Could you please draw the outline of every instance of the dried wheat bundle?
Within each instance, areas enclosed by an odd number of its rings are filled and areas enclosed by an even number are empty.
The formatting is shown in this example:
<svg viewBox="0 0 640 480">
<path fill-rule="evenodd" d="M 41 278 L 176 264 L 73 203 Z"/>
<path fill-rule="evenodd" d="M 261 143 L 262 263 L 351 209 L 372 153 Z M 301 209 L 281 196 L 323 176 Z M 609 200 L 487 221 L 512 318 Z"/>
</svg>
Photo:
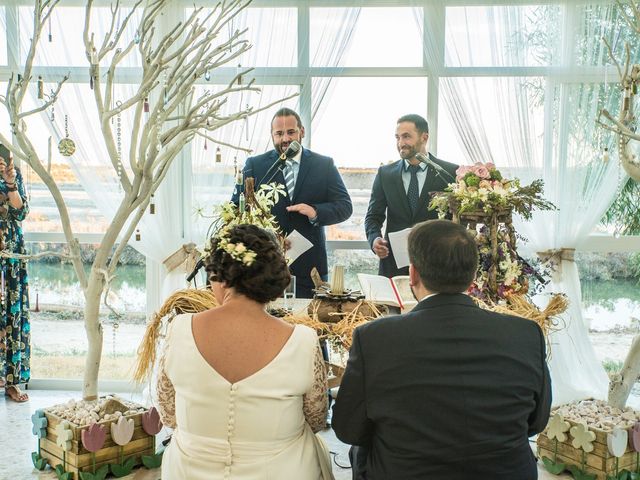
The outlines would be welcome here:
<svg viewBox="0 0 640 480">
<path fill-rule="evenodd" d="M 311 302 L 311 311 L 307 313 L 303 312 L 285 317 L 284 319 L 290 323 L 305 325 L 315 330 L 321 339 L 326 339 L 334 345 L 348 351 L 351 347 L 353 332 L 357 326 L 379 317 L 383 314 L 380 310 L 379 306 L 369 301 L 360 300 L 353 310 L 341 313 L 337 312 L 331 313 L 329 315 L 343 318 L 336 322 L 323 322 L 319 320 L 318 311 L 320 304 L 319 302 Z M 368 313 L 363 315 L 363 311 Z"/>
<path fill-rule="evenodd" d="M 331 325 L 332 335 L 330 339 L 334 345 L 338 345 L 348 351 L 351 347 L 353 334 L 354 330 L 360 325 L 379 317 L 383 314 L 375 303 L 368 301 L 360 300 L 358 304 L 352 311 L 343 313 L 336 313 L 332 315 L 344 317 L 339 321 Z M 371 313 L 370 315 L 361 313 L 363 310 Z"/>
<path fill-rule="evenodd" d="M 211 290 L 207 289 L 185 289 L 177 291 L 168 298 L 161 307 L 159 311 L 154 314 L 147 326 L 145 333 L 137 351 L 138 356 L 136 365 L 134 370 L 133 379 L 137 382 L 141 383 L 145 380 L 156 360 L 157 345 L 161 323 L 163 318 L 169 315 L 173 316 L 184 313 L 198 313 L 209 309 L 218 306 L 217 302 Z"/>
<path fill-rule="evenodd" d="M 524 295 L 509 295 L 507 305 L 489 304 L 474 298 L 481 308 L 500 313 L 519 316 L 536 322 L 541 328 L 548 344 L 549 334 L 553 331 L 556 331 L 562 328 L 559 324 L 558 316 L 567 310 L 569 303 L 566 295 L 559 293 L 553 295 L 544 310 L 541 310 L 535 305 Z M 549 344 L 547 350 L 549 356 L 550 352 Z"/>
</svg>

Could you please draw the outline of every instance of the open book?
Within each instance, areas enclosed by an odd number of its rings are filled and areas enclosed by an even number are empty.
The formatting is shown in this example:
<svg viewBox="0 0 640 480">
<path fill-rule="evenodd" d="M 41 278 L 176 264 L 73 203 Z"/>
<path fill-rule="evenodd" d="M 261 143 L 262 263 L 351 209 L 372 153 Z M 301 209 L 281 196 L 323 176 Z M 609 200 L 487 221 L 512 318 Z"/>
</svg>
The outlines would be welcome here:
<svg viewBox="0 0 640 480">
<path fill-rule="evenodd" d="M 361 290 L 367 300 L 382 304 L 399 307 L 403 310 L 411 310 L 417 303 L 411 291 L 409 276 L 397 276 L 392 278 L 376 275 L 358 273 L 357 275 Z"/>
</svg>

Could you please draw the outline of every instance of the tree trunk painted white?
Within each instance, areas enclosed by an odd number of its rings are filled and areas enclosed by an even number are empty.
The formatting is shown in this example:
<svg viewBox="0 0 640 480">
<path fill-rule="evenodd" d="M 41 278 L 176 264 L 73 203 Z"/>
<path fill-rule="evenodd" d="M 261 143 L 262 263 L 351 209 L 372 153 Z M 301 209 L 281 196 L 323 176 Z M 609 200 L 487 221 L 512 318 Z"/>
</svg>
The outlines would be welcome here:
<svg viewBox="0 0 640 480">
<path fill-rule="evenodd" d="M 10 78 L 5 95 L 0 95 L 0 103 L 7 111 L 15 142 L 11 142 L 0 132 L 0 140 L 12 153 L 15 158 L 31 167 L 49 189 L 60 214 L 62 228 L 70 251 L 69 255 L 85 297 L 84 317 L 88 345 L 82 397 L 94 400 L 98 395 L 98 380 L 103 338 L 99 317 L 102 294 L 115 275 L 119 258 L 145 212 L 151 196 L 163 181 L 171 164 L 183 148 L 197 135 L 220 145 L 247 150 L 212 138 L 211 133 L 223 126 L 258 113 L 294 96 L 282 99 L 257 109 L 249 107 L 232 113 L 220 112 L 229 95 L 244 91 L 259 91 L 251 81 L 244 82 L 251 70 L 245 68 L 219 90 L 205 90 L 196 97 L 195 84 L 208 73 L 214 77 L 217 68 L 236 61 L 252 46 L 242 36 L 247 32 L 229 29 L 230 23 L 251 0 L 229 0 L 218 3 L 207 11 L 197 7 L 187 19 L 172 26 L 160 27 L 160 23 L 176 17 L 170 14 L 171 0 L 136 0 L 128 12 L 120 12 L 121 5 L 117 1 L 111 9 L 111 26 L 102 39 L 96 39 L 90 23 L 93 0 L 86 1 L 83 37 L 100 127 L 111 164 L 120 181 L 123 197 L 96 253 L 90 274 L 86 275 L 64 197 L 51 172 L 51 140 L 47 161 L 39 155 L 29 137 L 24 119 L 53 107 L 68 77 L 60 79 L 48 98 L 37 101 L 34 109 L 23 111 L 23 102 L 33 78 L 32 67 L 42 32 L 59 0 L 35 0 L 32 38 L 21 75 Z M 142 73 L 138 90 L 131 96 L 113 104 L 116 71 L 121 61 L 129 55 L 139 55 Z M 132 111 L 134 120 L 130 135 L 129 152 L 119 152 L 111 120 L 124 111 Z M 142 13 L 134 38 L 126 40 L 124 33 L 140 9 Z"/>
<path fill-rule="evenodd" d="M 621 372 L 617 374 L 611 379 L 609 387 L 608 400 L 609 405 L 622 409 L 625 407 L 627 400 L 632 388 L 636 382 L 640 373 L 640 334 L 634 338 L 626 358 L 623 366 Z"/>
</svg>

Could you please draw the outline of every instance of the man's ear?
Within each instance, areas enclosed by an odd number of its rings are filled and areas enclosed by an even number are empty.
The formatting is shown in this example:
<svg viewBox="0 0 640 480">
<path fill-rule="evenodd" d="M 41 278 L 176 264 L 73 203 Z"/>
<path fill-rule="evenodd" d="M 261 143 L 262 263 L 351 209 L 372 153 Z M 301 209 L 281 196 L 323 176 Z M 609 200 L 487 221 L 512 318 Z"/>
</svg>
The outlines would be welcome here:
<svg viewBox="0 0 640 480">
<path fill-rule="evenodd" d="M 421 280 L 418 272 L 413 265 L 410 262 L 409 267 L 410 286 L 415 287 L 421 284 Z"/>
<path fill-rule="evenodd" d="M 421 134 L 423 142 L 424 143 L 426 144 L 428 142 L 429 134 L 428 132 L 424 132 Z"/>
</svg>

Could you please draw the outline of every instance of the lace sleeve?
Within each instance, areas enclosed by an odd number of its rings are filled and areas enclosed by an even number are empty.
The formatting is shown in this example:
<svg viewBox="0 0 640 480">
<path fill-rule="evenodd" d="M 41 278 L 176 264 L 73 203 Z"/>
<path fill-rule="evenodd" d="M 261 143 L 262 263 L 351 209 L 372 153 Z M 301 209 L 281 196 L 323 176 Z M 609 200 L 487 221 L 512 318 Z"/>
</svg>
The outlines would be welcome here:
<svg viewBox="0 0 640 480">
<path fill-rule="evenodd" d="M 175 407 L 175 389 L 165 370 L 166 344 L 160 360 L 160 365 L 157 383 L 158 410 L 163 424 L 171 428 L 176 428 Z"/>
<path fill-rule="evenodd" d="M 313 371 L 314 379 L 311 388 L 303 397 L 303 412 L 306 420 L 309 424 L 314 433 L 319 431 L 325 428 L 328 408 L 328 402 L 327 391 L 328 387 L 327 380 L 327 372 L 319 344 L 315 351 L 313 366 Z"/>
</svg>

